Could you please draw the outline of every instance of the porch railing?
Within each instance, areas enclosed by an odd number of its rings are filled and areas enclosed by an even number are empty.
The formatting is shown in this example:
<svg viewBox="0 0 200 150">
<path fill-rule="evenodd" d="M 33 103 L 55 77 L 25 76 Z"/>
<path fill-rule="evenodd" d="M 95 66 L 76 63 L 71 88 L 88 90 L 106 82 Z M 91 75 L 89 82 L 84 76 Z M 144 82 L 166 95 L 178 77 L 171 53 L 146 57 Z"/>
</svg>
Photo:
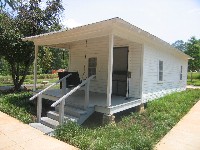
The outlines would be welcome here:
<svg viewBox="0 0 200 150">
<path fill-rule="evenodd" d="M 85 80 L 80 84 L 74 88 L 69 92 L 63 96 L 51 105 L 52 107 L 56 107 L 59 103 L 59 123 L 62 124 L 63 124 L 64 120 L 64 110 L 65 100 L 71 95 L 84 85 L 85 85 L 85 94 L 84 109 L 86 109 L 88 107 L 89 103 L 89 87 L 91 79 L 92 79 L 96 76 L 94 75 L 91 76 Z"/>
<path fill-rule="evenodd" d="M 66 93 L 66 79 L 70 76 L 72 75 L 70 74 L 68 74 L 68 75 L 59 80 L 52 84 L 47 87 L 41 91 L 30 98 L 29 100 L 33 100 L 33 99 L 37 98 L 37 122 L 40 122 L 41 118 L 42 108 L 42 94 L 52 87 L 56 85 L 61 82 L 62 82 L 62 95 L 65 95 Z"/>
</svg>

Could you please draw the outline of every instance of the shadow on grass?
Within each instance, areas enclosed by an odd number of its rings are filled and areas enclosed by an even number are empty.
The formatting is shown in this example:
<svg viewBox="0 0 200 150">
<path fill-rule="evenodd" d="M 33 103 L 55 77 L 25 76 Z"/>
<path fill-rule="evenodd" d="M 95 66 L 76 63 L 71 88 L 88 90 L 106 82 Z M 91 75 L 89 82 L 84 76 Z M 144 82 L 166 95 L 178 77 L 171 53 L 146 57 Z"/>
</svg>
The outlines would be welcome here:
<svg viewBox="0 0 200 150">
<path fill-rule="evenodd" d="M 98 127 L 102 126 L 103 118 L 103 113 L 95 112 L 81 125 L 86 128 L 94 129 Z M 135 106 L 134 108 L 132 108 L 119 112 L 115 114 L 114 113 L 115 118 L 115 122 L 118 123 L 123 120 L 122 119 L 122 118 L 130 115 L 135 112 L 137 112 L 137 110 Z M 145 104 L 145 109 L 147 106 L 147 104 Z"/>
</svg>

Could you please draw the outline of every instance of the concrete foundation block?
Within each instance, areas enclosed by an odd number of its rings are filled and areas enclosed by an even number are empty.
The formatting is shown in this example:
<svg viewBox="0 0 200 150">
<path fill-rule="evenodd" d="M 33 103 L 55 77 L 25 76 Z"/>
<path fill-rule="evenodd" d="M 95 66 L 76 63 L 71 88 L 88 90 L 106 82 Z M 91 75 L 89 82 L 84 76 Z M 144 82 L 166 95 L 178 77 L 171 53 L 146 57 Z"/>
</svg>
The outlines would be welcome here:
<svg viewBox="0 0 200 150">
<path fill-rule="evenodd" d="M 103 116 L 103 120 L 102 124 L 105 125 L 110 124 L 114 124 L 115 126 L 115 116 L 113 115 L 108 114 L 104 114 Z"/>
<path fill-rule="evenodd" d="M 140 105 L 136 107 L 136 111 L 140 113 L 143 113 L 145 111 L 144 104 L 140 104 Z"/>
</svg>

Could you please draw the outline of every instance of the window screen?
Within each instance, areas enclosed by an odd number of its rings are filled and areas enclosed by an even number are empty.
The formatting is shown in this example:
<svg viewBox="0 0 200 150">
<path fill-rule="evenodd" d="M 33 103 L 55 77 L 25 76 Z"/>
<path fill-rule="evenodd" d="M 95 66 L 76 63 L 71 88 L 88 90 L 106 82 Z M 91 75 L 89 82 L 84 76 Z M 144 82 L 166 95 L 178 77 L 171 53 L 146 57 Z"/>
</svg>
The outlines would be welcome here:
<svg viewBox="0 0 200 150">
<path fill-rule="evenodd" d="M 163 81 L 163 61 L 160 61 L 159 59 L 159 81 Z"/>
<path fill-rule="evenodd" d="M 182 67 L 183 69 L 182 65 L 181 67 L 180 70 L 181 68 L 180 73 L 180 80 L 182 80 Z"/>
<path fill-rule="evenodd" d="M 93 76 L 91 75 L 96 75 L 96 70 L 97 62 L 97 58 L 95 57 L 91 58 L 89 58 L 88 61 L 88 77 Z"/>
</svg>

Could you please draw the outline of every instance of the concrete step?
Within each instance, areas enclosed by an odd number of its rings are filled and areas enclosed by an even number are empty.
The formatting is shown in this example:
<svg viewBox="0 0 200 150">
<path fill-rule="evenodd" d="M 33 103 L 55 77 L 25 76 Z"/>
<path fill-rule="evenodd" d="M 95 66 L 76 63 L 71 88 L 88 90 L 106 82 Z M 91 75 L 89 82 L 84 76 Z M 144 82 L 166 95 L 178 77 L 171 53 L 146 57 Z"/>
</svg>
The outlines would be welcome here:
<svg viewBox="0 0 200 150">
<path fill-rule="evenodd" d="M 88 108 L 87 109 L 87 110 L 85 114 L 81 115 L 80 116 L 80 117 L 77 123 L 80 124 L 82 124 L 91 114 L 92 116 L 92 114 L 94 111 L 94 107 L 90 107 Z"/>
<path fill-rule="evenodd" d="M 47 117 L 48 117 L 54 120 L 59 121 L 59 113 L 55 111 L 51 111 L 47 112 Z M 67 115 L 65 113 L 64 120 L 66 121 L 71 120 L 69 121 L 77 122 L 79 118 L 73 116 Z"/>
<path fill-rule="evenodd" d="M 40 123 L 30 123 L 29 125 L 34 128 L 38 129 L 39 130 L 45 134 L 51 134 L 54 130 L 51 128 L 44 125 Z"/>
<path fill-rule="evenodd" d="M 65 114 L 79 118 L 80 116 L 86 114 L 87 112 L 88 111 L 72 106 L 65 106 L 64 109 Z M 55 112 L 59 112 L 59 108 L 54 109 L 57 111 Z"/>
<path fill-rule="evenodd" d="M 77 117 L 79 118 L 80 116 L 86 114 L 87 112 L 88 111 L 77 108 L 73 107 L 65 106 L 64 111 L 65 109 L 65 114 L 66 114 Z"/>
<path fill-rule="evenodd" d="M 41 120 L 41 124 L 42 124 L 53 129 L 55 129 L 59 124 L 59 122 L 50 118 L 46 117 L 42 117 Z"/>
<path fill-rule="evenodd" d="M 84 105 L 83 104 L 75 103 L 66 103 L 65 106 L 72 107 L 80 109 L 84 109 Z"/>
</svg>

